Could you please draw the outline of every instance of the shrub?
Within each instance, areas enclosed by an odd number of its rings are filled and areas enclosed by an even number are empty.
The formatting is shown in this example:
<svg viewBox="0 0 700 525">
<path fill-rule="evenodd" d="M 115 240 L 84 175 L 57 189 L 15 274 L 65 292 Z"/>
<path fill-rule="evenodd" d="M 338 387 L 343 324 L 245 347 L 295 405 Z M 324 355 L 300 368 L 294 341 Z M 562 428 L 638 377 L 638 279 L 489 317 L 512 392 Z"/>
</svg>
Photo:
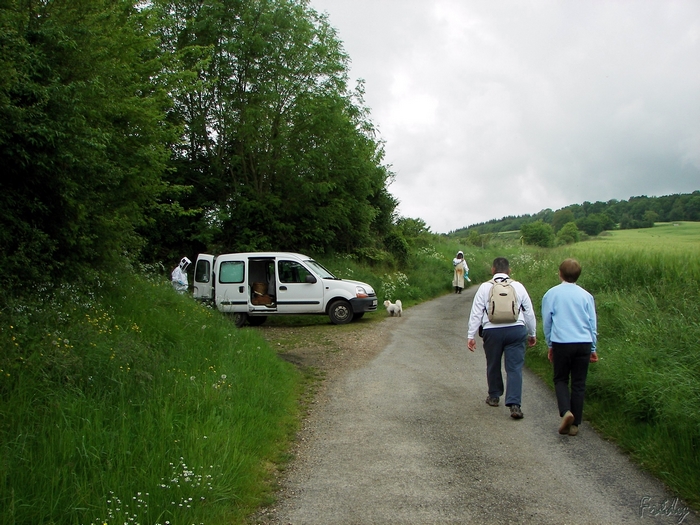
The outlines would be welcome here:
<svg viewBox="0 0 700 525">
<path fill-rule="evenodd" d="M 521 233 L 523 240 L 526 244 L 544 247 L 551 247 L 554 243 L 554 232 L 552 226 L 541 221 L 536 221 L 532 223 L 524 224 L 521 228 Z"/>
<path fill-rule="evenodd" d="M 574 243 L 579 242 L 580 238 L 580 233 L 575 223 L 576 222 L 569 222 L 563 226 L 560 230 L 557 235 L 557 239 L 560 244 L 570 244 Z"/>
</svg>

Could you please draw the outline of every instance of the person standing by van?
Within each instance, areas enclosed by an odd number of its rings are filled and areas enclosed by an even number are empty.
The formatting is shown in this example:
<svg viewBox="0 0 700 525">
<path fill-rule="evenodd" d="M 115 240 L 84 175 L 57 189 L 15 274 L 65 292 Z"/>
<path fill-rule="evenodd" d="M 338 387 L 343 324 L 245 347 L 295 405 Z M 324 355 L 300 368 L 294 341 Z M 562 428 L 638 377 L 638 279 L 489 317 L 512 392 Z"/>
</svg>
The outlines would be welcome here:
<svg viewBox="0 0 700 525">
<path fill-rule="evenodd" d="M 545 293 L 542 302 L 542 317 L 544 334 L 548 349 L 548 357 L 553 366 L 555 391 L 561 422 L 559 428 L 559 434 L 576 436 L 582 420 L 586 381 L 589 363 L 597 362 L 597 321 L 593 296 L 575 283 L 581 274 L 581 266 L 577 260 L 568 258 L 559 265 L 559 277 L 562 282 Z"/>
<path fill-rule="evenodd" d="M 171 274 L 171 282 L 175 290 L 181 293 L 187 292 L 188 288 L 187 268 L 191 263 L 190 259 L 186 257 L 183 257 L 177 267 L 174 268 Z"/>
</svg>

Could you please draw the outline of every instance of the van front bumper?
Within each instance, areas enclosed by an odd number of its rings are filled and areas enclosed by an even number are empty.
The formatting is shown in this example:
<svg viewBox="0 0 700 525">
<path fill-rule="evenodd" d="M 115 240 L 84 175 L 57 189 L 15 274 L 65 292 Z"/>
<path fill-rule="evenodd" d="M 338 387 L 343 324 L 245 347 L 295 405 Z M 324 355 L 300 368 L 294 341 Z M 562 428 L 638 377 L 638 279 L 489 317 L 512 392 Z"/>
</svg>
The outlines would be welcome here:
<svg viewBox="0 0 700 525">
<path fill-rule="evenodd" d="M 373 296 L 365 298 L 354 298 L 349 300 L 353 310 L 353 313 L 357 313 L 372 312 L 377 310 L 377 301 L 378 301 L 376 296 Z"/>
</svg>

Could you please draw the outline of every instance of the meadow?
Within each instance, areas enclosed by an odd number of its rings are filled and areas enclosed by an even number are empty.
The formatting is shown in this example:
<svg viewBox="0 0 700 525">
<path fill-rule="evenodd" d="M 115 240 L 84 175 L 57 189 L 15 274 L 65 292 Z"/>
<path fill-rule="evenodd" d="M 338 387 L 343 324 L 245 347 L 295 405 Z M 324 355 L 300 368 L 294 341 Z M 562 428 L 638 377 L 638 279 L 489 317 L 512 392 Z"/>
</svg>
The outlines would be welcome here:
<svg viewBox="0 0 700 525">
<path fill-rule="evenodd" d="M 0 319 L 0 525 L 48 523 L 86 525 L 143 524 L 242 523 L 259 505 L 271 502 L 270 482 L 275 470 L 284 466 L 314 375 L 281 360 L 254 328 L 236 329 L 228 318 L 173 291 L 163 274 L 140 271 L 121 275 L 122 279 L 39 291 L 34 299 L 2 304 Z M 401 298 L 406 307 L 451 291 L 452 259 L 458 249 L 464 250 L 473 283 L 488 280 L 493 257 L 508 256 L 515 277 L 526 285 L 538 311 L 543 292 L 558 283 L 557 270 L 560 260 L 573 255 L 584 265 L 579 284 L 595 295 L 599 319 L 599 363 L 591 367 L 584 418 L 695 507 L 700 509 L 700 460 L 695 452 L 700 446 L 700 286 L 700 223 L 684 223 L 645 230 L 614 231 L 597 239 L 553 249 L 536 249 L 495 237 L 486 247 L 475 247 L 445 236 L 431 236 L 412 248 L 410 262 L 404 267 L 365 264 L 350 256 L 317 258 L 338 276 L 370 282 L 381 300 Z M 527 353 L 527 365 L 551 385 L 551 370 L 541 332 L 538 345 Z M 336 330 L 323 315 L 312 321 Z M 299 317 L 274 319 L 294 325 Z"/>
<path fill-rule="evenodd" d="M 700 415 L 700 237 L 700 223 L 682 223 L 678 225 L 662 224 L 650 229 L 614 231 L 594 240 L 550 250 L 537 251 L 523 255 L 516 269 L 517 275 L 525 282 L 538 310 L 542 295 L 550 287 L 557 284 L 557 266 L 565 257 L 575 257 L 582 263 L 583 271 L 578 283 L 594 295 L 597 307 L 600 361 L 590 367 L 584 416 L 602 434 L 614 441 L 640 465 L 663 481 L 696 509 L 700 508 Z M 551 368 L 546 358 L 546 349 L 540 337 L 540 343 L 527 355 L 527 365 L 551 385 Z"/>
</svg>

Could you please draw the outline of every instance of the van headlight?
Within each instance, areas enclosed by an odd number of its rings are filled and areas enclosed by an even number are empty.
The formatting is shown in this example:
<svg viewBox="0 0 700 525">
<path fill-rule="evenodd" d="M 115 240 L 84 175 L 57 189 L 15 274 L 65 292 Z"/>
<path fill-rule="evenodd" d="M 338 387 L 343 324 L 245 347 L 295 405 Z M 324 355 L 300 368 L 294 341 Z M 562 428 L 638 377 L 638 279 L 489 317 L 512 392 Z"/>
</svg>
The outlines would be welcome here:
<svg viewBox="0 0 700 525">
<path fill-rule="evenodd" d="M 365 298 L 369 297 L 369 294 L 366 289 L 362 286 L 356 286 L 356 297 L 359 298 Z"/>
</svg>

